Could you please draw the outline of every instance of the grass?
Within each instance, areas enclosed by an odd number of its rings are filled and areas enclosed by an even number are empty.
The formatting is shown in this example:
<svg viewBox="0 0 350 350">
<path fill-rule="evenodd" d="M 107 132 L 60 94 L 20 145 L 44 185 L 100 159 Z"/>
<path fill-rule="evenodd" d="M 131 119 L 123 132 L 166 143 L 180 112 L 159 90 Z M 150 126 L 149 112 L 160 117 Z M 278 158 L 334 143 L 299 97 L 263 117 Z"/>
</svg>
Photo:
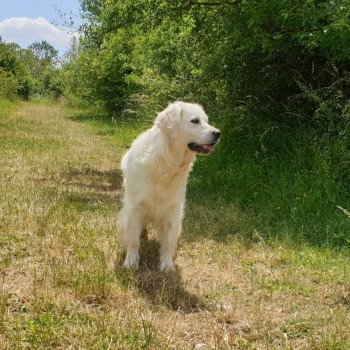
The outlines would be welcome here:
<svg viewBox="0 0 350 350">
<path fill-rule="evenodd" d="M 350 219 L 338 209 L 337 205 L 347 208 L 350 202 L 348 172 L 346 157 L 349 152 L 349 144 L 338 138 L 321 140 L 319 135 L 305 125 L 301 127 L 284 125 L 280 122 L 274 124 L 269 120 L 250 116 L 248 110 L 238 108 L 232 114 L 237 119 L 235 123 L 226 121 L 233 116 L 217 116 L 213 118 L 218 124 L 229 125 L 223 133 L 221 142 L 214 157 L 199 160 L 191 179 L 192 185 L 189 190 L 195 206 L 200 205 L 210 207 L 215 204 L 215 211 L 208 210 L 205 220 L 215 228 L 217 220 L 231 221 L 230 227 L 235 226 L 240 235 L 248 236 L 255 228 L 264 239 L 275 239 L 296 241 L 321 246 L 331 246 L 337 249 L 350 249 Z M 240 221 L 237 228 L 237 217 L 233 218 L 224 214 L 227 205 L 239 211 L 238 220 Z M 218 237 L 233 234 L 225 229 Z M 342 154 L 344 159 L 340 160 Z"/>
<path fill-rule="evenodd" d="M 0 115 L 1 134 L 0 151 L 0 349 L 255 349 L 350 349 L 350 257 L 347 252 L 319 246 L 268 239 L 254 225 L 254 218 L 234 201 L 227 202 L 224 195 L 210 203 L 201 192 L 201 168 L 210 158 L 199 160 L 191 179 L 184 231 L 178 252 L 176 273 L 167 275 L 158 272 L 158 246 L 151 233 L 142 246 L 140 272 L 127 272 L 120 267 L 123 255 L 118 246 L 116 235 L 116 218 L 121 196 L 121 177 L 118 167 L 119 158 L 135 136 L 146 126 L 126 119 L 113 122 L 91 114 L 68 110 L 59 105 L 36 103 L 19 103 Z"/>
</svg>

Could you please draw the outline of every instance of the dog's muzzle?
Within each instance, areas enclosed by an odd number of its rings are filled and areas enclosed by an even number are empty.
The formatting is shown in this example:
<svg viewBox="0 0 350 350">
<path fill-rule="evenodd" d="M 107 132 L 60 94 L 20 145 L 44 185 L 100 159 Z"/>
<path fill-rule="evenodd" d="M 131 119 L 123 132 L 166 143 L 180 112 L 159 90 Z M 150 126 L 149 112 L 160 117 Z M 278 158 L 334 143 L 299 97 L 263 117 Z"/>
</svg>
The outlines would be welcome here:
<svg viewBox="0 0 350 350">
<path fill-rule="evenodd" d="M 220 131 L 213 131 L 212 134 L 212 143 L 208 144 L 199 144 L 194 142 L 188 143 L 188 147 L 190 150 L 200 154 L 208 154 L 213 152 L 218 141 L 220 137 L 221 133 Z"/>
</svg>

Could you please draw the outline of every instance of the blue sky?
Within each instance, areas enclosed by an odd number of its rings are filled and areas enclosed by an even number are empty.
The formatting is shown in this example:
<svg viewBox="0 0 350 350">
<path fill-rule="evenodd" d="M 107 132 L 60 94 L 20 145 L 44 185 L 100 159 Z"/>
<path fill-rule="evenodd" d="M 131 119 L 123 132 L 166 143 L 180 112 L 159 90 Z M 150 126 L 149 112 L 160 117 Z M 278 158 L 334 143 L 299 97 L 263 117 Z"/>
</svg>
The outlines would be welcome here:
<svg viewBox="0 0 350 350">
<path fill-rule="evenodd" d="M 76 30 L 76 28 L 72 28 L 64 30 L 65 20 L 60 18 L 60 12 L 66 14 L 66 18 L 72 17 L 77 27 L 81 22 L 79 14 L 80 5 L 78 0 L 0 0 L 0 35 L 2 39 L 8 42 L 15 42 L 19 44 L 23 47 L 26 47 L 35 41 L 46 40 L 62 53 L 68 49 L 70 41 Z"/>
</svg>

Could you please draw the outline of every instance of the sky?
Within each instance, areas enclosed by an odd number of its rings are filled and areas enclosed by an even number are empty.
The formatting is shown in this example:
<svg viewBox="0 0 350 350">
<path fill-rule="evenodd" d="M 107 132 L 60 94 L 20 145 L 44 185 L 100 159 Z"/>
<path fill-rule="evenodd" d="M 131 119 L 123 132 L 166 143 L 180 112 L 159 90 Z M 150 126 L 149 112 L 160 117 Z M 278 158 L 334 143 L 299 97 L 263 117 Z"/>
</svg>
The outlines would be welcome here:
<svg viewBox="0 0 350 350">
<path fill-rule="evenodd" d="M 76 31 L 81 21 L 79 14 L 80 7 L 79 0 L 0 0 L 0 35 L 5 42 L 14 42 L 25 48 L 33 42 L 38 41 L 45 40 L 55 47 L 62 54 L 69 48 L 72 37 L 77 35 Z M 74 28 L 63 29 L 70 16 L 74 19 Z M 61 18 L 60 13 L 65 15 L 65 19 Z"/>
</svg>

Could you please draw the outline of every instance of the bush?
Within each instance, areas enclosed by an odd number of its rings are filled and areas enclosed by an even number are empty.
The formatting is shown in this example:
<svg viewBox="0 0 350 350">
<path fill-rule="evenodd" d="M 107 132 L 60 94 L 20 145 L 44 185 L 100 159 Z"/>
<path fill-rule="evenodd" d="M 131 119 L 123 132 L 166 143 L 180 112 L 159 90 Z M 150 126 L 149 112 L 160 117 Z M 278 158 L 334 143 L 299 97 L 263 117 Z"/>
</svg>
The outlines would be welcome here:
<svg viewBox="0 0 350 350">
<path fill-rule="evenodd" d="M 17 46 L 0 42 L 0 66 L 2 78 L 1 79 L 9 86 L 4 86 L 0 88 L 3 92 L 4 96 L 9 96 L 13 97 L 14 94 L 24 99 L 28 99 L 32 89 L 32 81 L 29 74 L 25 68 L 24 64 L 21 59 L 16 50 L 18 49 Z M 14 86 L 16 86 L 16 92 L 13 91 Z"/>
<path fill-rule="evenodd" d="M 2 98 L 13 99 L 16 95 L 19 88 L 19 83 L 15 76 L 12 74 L 6 71 L 1 67 L 0 68 L 0 98 Z"/>
<path fill-rule="evenodd" d="M 86 49 L 65 65 L 61 74 L 61 78 L 67 99 L 72 103 L 84 103 L 93 104 L 103 107 L 109 111 L 121 111 L 125 105 L 125 102 L 129 95 L 129 83 L 126 78 L 130 69 L 127 64 L 127 35 L 125 31 L 120 31 L 106 36 L 99 50 Z"/>
</svg>

